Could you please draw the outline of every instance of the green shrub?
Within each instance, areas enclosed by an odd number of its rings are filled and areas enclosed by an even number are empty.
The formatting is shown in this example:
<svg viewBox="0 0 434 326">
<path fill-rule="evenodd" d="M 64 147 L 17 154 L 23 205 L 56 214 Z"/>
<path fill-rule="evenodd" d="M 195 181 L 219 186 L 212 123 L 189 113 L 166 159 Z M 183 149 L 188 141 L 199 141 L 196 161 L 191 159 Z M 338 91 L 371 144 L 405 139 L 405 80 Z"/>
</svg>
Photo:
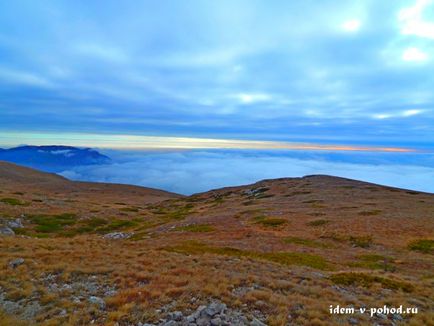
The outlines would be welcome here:
<svg viewBox="0 0 434 326">
<path fill-rule="evenodd" d="M 428 254 L 434 254 L 434 240 L 430 239 L 421 239 L 413 241 L 408 245 L 408 247 L 411 250 L 417 251 Z"/>
<path fill-rule="evenodd" d="M 373 241 L 371 236 L 351 236 L 350 235 L 349 240 L 353 247 L 368 248 L 372 245 Z"/>
<path fill-rule="evenodd" d="M 331 265 L 321 256 L 311 254 L 294 252 L 285 252 L 267 253 L 252 251 L 242 250 L 230 247 L 212 247 L 196 241 L 190 241 L 177 246 L 162 248 L 165 250 L 173 252 L 188 254 L 212 254 L 248 258 L 258 260 L 263 260 L 272 262 L 283 265 L 298 265 L 312 267 L 312 268 L 324 270 L 331 269 Z"/>
<path fill-rule="evenodd" d="M 14 198 L 2 198 L 1 200 L 0 198 L 0 202 L 14 206 L 23 206 L 27 204 L 23 202 L 18 199 Z"/>
<path fill-rule="evenodd" d="M 373 216 L 381 214 L 383 212 L 380 210 L 372 210 L 368 211 L 361 211 L 357 214 L 364 216 Z"/>
<path fill-rule="evenodd" d="M 327 244 L 323 243 L 313 240 L 304 238 L 294 237 L 287 237 L 282 240 L 286 243 L 291 244 L 303 245 L 304 246 L 319 248 L 330 248 L 331 246 Z"/>
<path fill-rule="evenodd" d="M 64 213 L 66 214 L 52 215 L 34 215 L 28 216 L 32 223 L 36 224 L 35 231 L 43 233 L 51 233 L 61 231 L 65 226 L 69 226 L 75 224 L 77 219 L 75 214 Z"/>
<path fill-rule="evenodd" d="M 317 219 L 319 220 L 315 220 L 307 223 L 308 226 L 314 226 L 312 227 L 322 226 L 327 224 L 331 222 L 330 221 L 325 219 Z"/>
<path fill-rule="evenodd" d="M 409 283 L 402 281 L 363 273 L 347 272 L 335 274 L 330 276 L 330 279 L 336 284 L 348 286 L 352 285 L 366 287 L 371 287 L 374 283 L 381 284 L 385 288 L 396 290 L 400 289 L 406 292 L 411 292 L 413 289 L 413 285 Z"/>
<path fill-rule="evenodd" d="M 199 232 L 211 232 L 215 230 L 211 225 L 205 224 L 192 224 L 194 225 L 190 225 L 178 227 L 174 230 L 178 231 Z"/>
<path fill-rule="evenodd" d="M 375 270 L 380 269 L 386 271 L 394 272 L 396 269 L 394 265 L 393 264 L 393 258 L 380 255 L 376 254 L 368 254 L 366 255 L 361 255 L 357 257 L 358 261 L 352 263 L 348 266 L 355 267 L 357 267 L 370 269 Z"/>
<path fill-rule="evenodd" d="M 256 224 L 261 224 L 262 226 L 269 227 L 277 227 L 287 223 L 287 221 L 286 219 L 278 218 L 265 218 L 267 217 L 260 218 L 256 217 L 255 220 L 256 220 Z"/>
<path fill-rule="evenodd" d="M 110 222 L 111 223 L 103 227 L 101 227 L 95 230 L 99 233 L 107 233 L 109 232 L 121 230 L 126 228 L 133 227 L 137 225 L 137 222 L 129 220 L 122 220 L 118 219 L 120 220 L 114 220 Z"/>
</svg>

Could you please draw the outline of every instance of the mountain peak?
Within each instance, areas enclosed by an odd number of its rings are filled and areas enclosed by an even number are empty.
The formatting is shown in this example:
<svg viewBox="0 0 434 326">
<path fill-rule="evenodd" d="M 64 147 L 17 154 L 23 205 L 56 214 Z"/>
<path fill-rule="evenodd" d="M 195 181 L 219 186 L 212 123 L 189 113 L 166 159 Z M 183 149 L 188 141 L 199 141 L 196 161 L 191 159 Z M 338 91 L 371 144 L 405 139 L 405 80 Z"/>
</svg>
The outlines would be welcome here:
<svg viewBox="0 0 434 326">
<path fill-rule="evenodd" d="M 36 146 L 24 145 L 18 147 L 0 150 L 0 160 L 6 161 L 52 172 L 59 172 L 73 166 L 82 165 L 107 164 L 112 160 L 107 156 L 102 154 L 95 150 L 90 148 L 80 148 L 69 146 L 52 145 L 44 146 Z"/>
</svg>

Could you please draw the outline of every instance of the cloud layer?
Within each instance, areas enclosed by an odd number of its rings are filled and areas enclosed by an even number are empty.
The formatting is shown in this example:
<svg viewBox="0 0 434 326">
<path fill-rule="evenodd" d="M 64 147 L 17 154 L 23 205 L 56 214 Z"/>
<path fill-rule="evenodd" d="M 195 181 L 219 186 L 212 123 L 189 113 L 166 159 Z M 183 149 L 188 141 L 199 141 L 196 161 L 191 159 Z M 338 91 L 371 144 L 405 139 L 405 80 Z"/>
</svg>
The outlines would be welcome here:
<svg viewBox="0 0 434 326">
<path fill-rule="evenodd" d="M 115 162 L 110 165 L 79 167 L 61 173 L 70 179 L 104 182 L 125 183 L 157 188 L 184 194 L 190 194 L 209 190 L 215 188 L 253 183 L 262 179 L 286 177 L 299 177 L 312 174 L 326 174 L 357 179 L 392 186 L 430 192 L 434 192 L 434 157 L 430 155 L 419 154 L 361 153 L 350 153 L 338 154 L 330 153 L 266 151 L 190 151 L 168 152 L 137 152 L 111 151 L 108 154 Z M 403 164 L 396 164 L 396 155 L 404 155 L 401 160 Z"/>
<path fill-rule="evenodd" d="M 92 132 L 193 137 L 300 141 L 311 140 L 359 141 L 366 143 L 423 143 L 431 146 L 434 141 L 434 73 L 434 47 L 432 30 L 434 25 L 433 1 L 424 0 L 346 1 L 250 1 L 245 0 L 193 1 L 34 1 L 18 0 L 0 2 L 0 129 L 14 131 Z"/>
</svg>

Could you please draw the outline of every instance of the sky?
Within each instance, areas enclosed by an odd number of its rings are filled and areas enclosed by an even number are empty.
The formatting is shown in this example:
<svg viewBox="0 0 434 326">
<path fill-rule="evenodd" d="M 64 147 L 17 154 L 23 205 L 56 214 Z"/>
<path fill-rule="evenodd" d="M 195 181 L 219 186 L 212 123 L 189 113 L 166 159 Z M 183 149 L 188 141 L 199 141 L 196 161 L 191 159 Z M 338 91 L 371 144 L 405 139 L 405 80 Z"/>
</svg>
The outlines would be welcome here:
<svg viewBox="0 0 434 326">
<path fill-rule="evenodd" d="M 434 102 L 434 0 L 370 0 L 358 1 L 304 0 L 294 1 L 266 0 L 78 1 L 17 0 L 0 2 L 0 147 L 53 144 L 92 147 L 109 152 L 114 163 L 103 166 L 80 166 L 60 173 L 73 179 L 141 184 L 187 194 L 215 187 L 253 182 L 265 178 L 324 173 L 413 189 L 434 192 Z"/>
<path fill-rule="evenodd" d="M 429 0 L 337 1 L 324 0 L 282 1 L 229 0 L 215 1 L 29 1 L 18 0 L 0 2 L 0 139 L 12 145 L 21 144 L 28 135 L 45 133 L 48 142 L 56 142 L 60 134 L 109 135 L 296 142 L 424 148 L 431 148 L 434 142 L 434 2 Z M 91 136 L 87 145 L 93 145 Z"/>
</svg>

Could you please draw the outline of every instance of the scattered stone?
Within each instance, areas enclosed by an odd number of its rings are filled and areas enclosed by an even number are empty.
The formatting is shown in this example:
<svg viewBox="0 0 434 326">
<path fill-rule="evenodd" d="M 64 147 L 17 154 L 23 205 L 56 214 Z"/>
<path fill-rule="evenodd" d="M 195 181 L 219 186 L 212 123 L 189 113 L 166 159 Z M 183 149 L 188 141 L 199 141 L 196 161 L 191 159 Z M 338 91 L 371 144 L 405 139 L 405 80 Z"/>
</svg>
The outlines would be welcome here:
<svg viewBox="0 0 434 326">
<path fill-rule="evenodd" d="M 88 300 L 89 300 L 89 302 L 98 306 L 101 310 L 105 309 L 106 305 L 104 300 L 102 298 L 95 296 L 90 296 Z"/>
<path fill-rule="evenodd" d="M 211 317 L 222 312 L 226 309 L 226 305 L 222 303 L 216 302 L 212 302 L 205 310 L 206 314 Z"/>
<path fill-rule="evenodd" d="M 252 326 L 266 326 L 266 324 L 265 324 L 259 320 L 255 318 L 254 317 L 250 324 Z"/>
<path fill-rule="evenodd" d="M 133 235 L 132 233 L 120 232 L 113 232 L 104 235 L 103 238 L 108 239 L 115 239 L 113 240 L 121 239 L 125 239 L 129 238 Z"/>
<path fill-rule="evenodd" d="M 5 226 L 1 227 L 0 228 L 0 236 L 15 236 L 15 232 L 9 227 Z"/>
<path fill-rule="evenodd" d="M 352 318 L 352 317 L 348 319 L 349 324 L 354 325 L 358 325 L 359 323 L 359 322 L 356 318 Z"/>
<path fill-rule="evenodd" d="M 16 218 L 18 219 L 12 220 L 7 222 L 7 226 L 11 228 L 22 228 L 24 227 L 22 223 L 22 220 L 20 218 Z"/>
<path fill-rule="evenodd" d="M 232 325 L 245 326 L 251 325 L 256 326 L 265 326 L 267 325 L 255 317 L 250 323 L 248 318 L 240 311 L 227 308 L 226 304 L 218 301 L 212 301 L 208 306 L 203 305 L 199 306 L 194 312 L 189 315 L 185 315 L 179 311 L 170 312 L 167 318 L 162 320 L 157 324 L 160 326 L 226 326 Z M 166 309 L 161 309 L 159 310 L 163 311 Z"/>
<path fill-rule="evenodd" d="M 19 303 L 7 300 L 2 303 L 2 310 L 7 314 L 14 315 L 12 314 L 17 314 L 20 309 L 21 309 L 21 305 Z"/>
<path fill-rule="evenodd" d="M 396 321 L 402 321 L 403 319 L 403 317 L 399 314 L 396 313 L 392 314 L 392 319 Z"/>
<path fill-rule="evenodd" d="M 173 320 L 178 321 L 182 320 L 183 316 L 183 313 L 180 311 L 177 311 L 169 313 L 169 319 Z"/>
<path fill-rule="evenodd" d="M 374 314 L 379 318 L 383 319 L 387 319 L 387 316 L 384 314 L 376 312 L 378 313 Z"/>
<path fill-rule="evenodd" d="M 24 263 L 24 259 L 22 258 L 17 258 L 9 262 L 9 267 L 14 269 L 19 266 L 23 264 Z"/>
<path fill-rule="evenodd" d="M 31 302 L 30 304 L 26 305 L 23 312 L 21 316 L 22 316 L 23 319 L 29 320 L 35 317 L 42 309 L 42 308 L 38 302 Z"/>
</svg>

